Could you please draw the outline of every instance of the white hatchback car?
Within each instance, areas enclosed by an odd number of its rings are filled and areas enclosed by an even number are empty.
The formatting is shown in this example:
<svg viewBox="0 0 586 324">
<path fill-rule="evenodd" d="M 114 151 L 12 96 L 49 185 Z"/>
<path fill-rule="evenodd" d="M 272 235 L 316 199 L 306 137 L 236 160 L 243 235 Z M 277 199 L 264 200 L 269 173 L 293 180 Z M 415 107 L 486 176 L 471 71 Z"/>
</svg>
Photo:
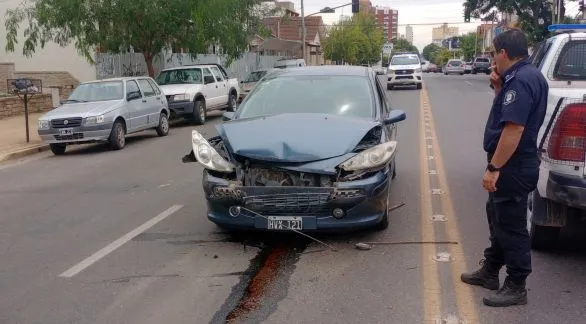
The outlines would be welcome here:
<svg viewBox="0 0 586 324">
<path fill-rule="evenodd" d="M 399 54 L 392 57 L 389 64 L 387 76 L 388 76 L 387 85 L 387 90 L 392 90 L 395 86 L 404 85 L 415 85 L 418 89 L 422 89 L 422 67 L 420 59 L 417 54 Z"/>
</svg>

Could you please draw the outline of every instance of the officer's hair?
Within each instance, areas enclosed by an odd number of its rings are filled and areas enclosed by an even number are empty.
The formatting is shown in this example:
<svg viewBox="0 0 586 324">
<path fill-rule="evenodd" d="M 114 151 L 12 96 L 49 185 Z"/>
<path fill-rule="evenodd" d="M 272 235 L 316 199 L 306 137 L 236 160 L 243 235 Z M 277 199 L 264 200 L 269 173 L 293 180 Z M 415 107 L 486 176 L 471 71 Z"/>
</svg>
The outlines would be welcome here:
<svg viewBox="0 0 586 324">
<path fill-rule="evenodd" d="M 512 59 L 517 59 L 524 58 L 528 57 L 528 41 L 527 37 L 521 30 L 517 29 L 510 29 L 500 34 L 493 39 L 494 48 L 497 52 L 504 49 L 511 60 Z"/>
</svg>

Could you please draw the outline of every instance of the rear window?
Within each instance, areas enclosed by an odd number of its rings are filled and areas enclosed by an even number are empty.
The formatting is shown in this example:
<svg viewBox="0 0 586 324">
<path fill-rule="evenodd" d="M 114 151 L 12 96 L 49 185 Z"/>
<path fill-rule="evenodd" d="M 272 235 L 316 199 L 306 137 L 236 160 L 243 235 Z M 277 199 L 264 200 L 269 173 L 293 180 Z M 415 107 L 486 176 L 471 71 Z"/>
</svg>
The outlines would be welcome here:
<svg viewBox="0 0 586 324">
<path fill-rule="evenodd" d="M 489 63 L 489 59 L 487 58 L 476 58 L 476 62 L 487 63 Z"/>
<path fill-rule="evenodd" d="M 459 66 L 463 63 L 460 61 L 449 61 L 448 64 L 452 66 Z"/>
<path fill-rule="evenodd" d="M 577 40 L 575 41 L 569 41 L 563 48 L 556 63 L 553 76 L 556 80 L 571 81 L 586 81 L 586 40 Z"/>
</svg>

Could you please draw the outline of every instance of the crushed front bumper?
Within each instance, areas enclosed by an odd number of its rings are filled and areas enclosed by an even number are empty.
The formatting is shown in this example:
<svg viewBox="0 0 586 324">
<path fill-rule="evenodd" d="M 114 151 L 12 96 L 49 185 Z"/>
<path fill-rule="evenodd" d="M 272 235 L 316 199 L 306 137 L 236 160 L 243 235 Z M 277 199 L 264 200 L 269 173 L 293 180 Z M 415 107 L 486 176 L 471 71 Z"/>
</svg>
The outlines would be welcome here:
<svg viewBox="0 0 586 324">
<path fill-rule="evenodd" d="M 108 141 L 113 126 L 112 122 L 89 126 L 83 125 L 72 128 L 72 134 L 66 135 L 61 135 L 59 128 L 51 128 L 47 130 L 38 130 L 38 133 L 43 142 L 51 144 L 79 144 L 100 142 L 104 142 Z"/>
<path fill-rule="evenodd" d="M 173 116 L 178 116 L 191 115 L 193 114 L 194 106 L 194 102 L 192 101 L 168 101 L 169 108 Z"/>
<path fill-rule="evenodd" d="M 382 220 L 387 208 L 387 199 L 389 192 L 389 173 L 380 171 L 368 178 L 356 181 L 340 182 L 331 187 L 267 187 L 259 186 L 249 187 L 237 185 L 227 180 L 213 176 L 204 170 L 203 185 L 208 208 L 207 215 L 211 221 L 223 227 L 235 229 L 268 230 L 267 216 L 294 216 L 302 218 L 302 231 L 348 231 L 372 227 L 378 224 Z M 231 215 L 229 207 L 241 207 L 239 215 Z M 335 218 L 332 213 L 336 209 L 342 209 L 343 217 Z"/>
</svg>

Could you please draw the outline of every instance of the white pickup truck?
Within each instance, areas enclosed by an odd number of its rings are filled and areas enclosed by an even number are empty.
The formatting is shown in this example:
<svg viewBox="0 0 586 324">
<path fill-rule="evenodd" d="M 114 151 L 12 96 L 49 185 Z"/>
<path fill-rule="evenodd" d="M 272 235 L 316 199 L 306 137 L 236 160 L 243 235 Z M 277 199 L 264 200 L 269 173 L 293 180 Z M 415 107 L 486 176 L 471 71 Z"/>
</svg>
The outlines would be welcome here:
<svg viewBox="0 0 586 324">
<path fill-rule="evenodd" d="M 165 95 L 167 99 L 172 116 L 179 116 L 188 118 L 197 125 L 201 125 L 205 123 L 208 111 L 226 109 L 229 111 L 234 111 L 236 107 L 239 94 L 239 84 L 237 78 L 230 78 L 223 67 L 218 64 L 207 64 L 205 65 L 196 65 L 184 66 L 162 70 L 156 79 L 156 81 Z"/>
<path fill-rule="evenodd" d="M 586 25 L 551 25 L 548 30 L 560 33 L 536 45 L 531 57 L 532 63 L 542 72 L 549 84 L 548 104 L 545 120 L 539 132 L 538 143 L 542 162 L 540 168 L 540 177 L 537 188 L 530 196 L 527 212 L 529 229 L 532 247 L 536 249 L 547 249 L 554 246 L 563 227 L 576 226 L 585 219 L 586 213 L 586 41 Z"/>
</svg>

